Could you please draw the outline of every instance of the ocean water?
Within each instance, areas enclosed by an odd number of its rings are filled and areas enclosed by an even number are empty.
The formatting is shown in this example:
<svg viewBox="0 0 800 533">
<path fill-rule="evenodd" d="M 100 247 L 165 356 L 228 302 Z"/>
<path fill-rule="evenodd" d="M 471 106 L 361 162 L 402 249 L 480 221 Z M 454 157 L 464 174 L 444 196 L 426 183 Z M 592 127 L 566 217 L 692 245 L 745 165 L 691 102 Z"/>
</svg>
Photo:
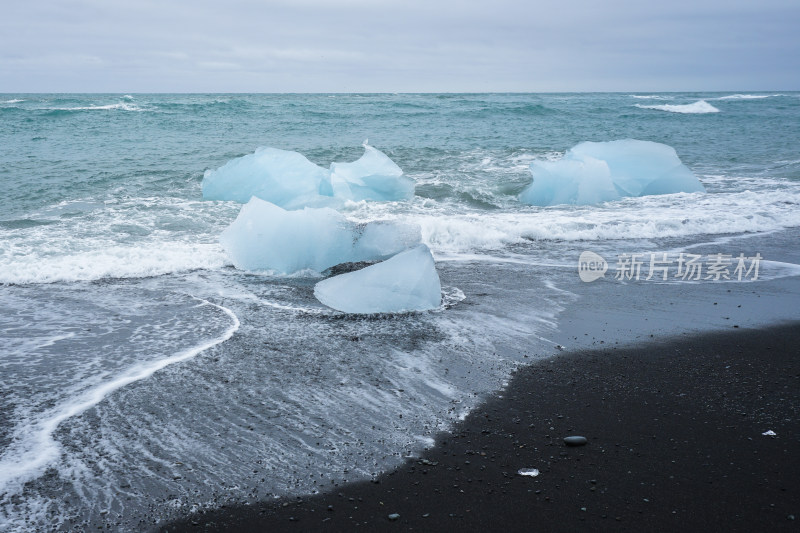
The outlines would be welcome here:
<svg viewBox="0 0 800 533">
<path fill-rule="evenodd" d="M 633 283 L 606 279 L 593 283 L 590 302 L 576 271 L 580 252 L 591 249 L 613 264 L 618 254 L 698 252 L 764 256 L 759 280 L 721 282 L 724 287 L 755 292 L 777 278 L 798 277 L 800 201 L 800 93 L 727 93 L 611 94 L 86 95 L 1 94 L 0 103 L 0 531 L 67 530 L 103 527 L 136 532 L 205 508 L 291 494 L 311 493 L 378 474 L 428 445 L 486 394 L 501 388 L 516 365 L 554 354 L 560 315 L 578 305 L 602 306 L 603 298 Z M 200 188 L 203 173 L 265 145 L 300 152 L 319 165 L 358 159 L 365 139 L 392 158 L 416 184 L 415 198 L 407 202 L 346 203 L 341 212 L 356 221 L 395 220 L 417 224 L 436 259 L 444 293 L 441 307 L 431 312 L 357 317 L 329 310 L 313 297 L 313 285 L 328 273 L 283 276 L 236 271 L 218 243 L 219 234 L 237 217 L 239 203 L 203 201 Z M 576 143 L 627 138 L 670 144 L 709 192 L 625 199 L 596 206 L 521 206 L 516 197 L 531 180 L 528 165 L 534 160 L 556 159 Z M 689 286 L 673 276 L 663 286 Z"/>
</svg>

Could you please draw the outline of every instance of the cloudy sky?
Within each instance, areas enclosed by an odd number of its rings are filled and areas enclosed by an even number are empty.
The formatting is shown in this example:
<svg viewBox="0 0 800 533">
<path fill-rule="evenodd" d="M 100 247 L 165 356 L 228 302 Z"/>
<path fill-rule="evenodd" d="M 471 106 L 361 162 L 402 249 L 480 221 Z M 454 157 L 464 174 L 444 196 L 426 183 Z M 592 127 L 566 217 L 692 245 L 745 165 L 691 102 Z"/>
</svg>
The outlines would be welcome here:
<svg viewBox="0 0 800 533">
<path fill-rule="evenodd" d="M 0 10 L 0 92 L 373 92 L 767 90 L 800 90 L 800 0 L 459 0 L 173 0 L 30 0 L 6 3 Z"/>
</svg>

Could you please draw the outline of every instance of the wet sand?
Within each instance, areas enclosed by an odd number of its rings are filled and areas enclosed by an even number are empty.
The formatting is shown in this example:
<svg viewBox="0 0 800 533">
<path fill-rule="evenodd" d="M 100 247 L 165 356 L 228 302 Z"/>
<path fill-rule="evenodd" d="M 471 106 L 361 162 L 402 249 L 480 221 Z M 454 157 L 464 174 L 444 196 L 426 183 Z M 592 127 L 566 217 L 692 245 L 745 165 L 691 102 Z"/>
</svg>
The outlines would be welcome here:
<svg viewBox="0 0 800 533">
<path fill-rule="evenodd" d="M 532 531 L 795 531 L 800 530 L 800 321 L 763 329 L 732 328 L 726 332 L 680 337 L 622 348 L 612 347 L 562 354 L 517 370 L 507 388 L 490 398 L 450 432 L 439 436 L 435 448 L 374 480 L 337 487 L 330 493 L 299 498 L 295 497 L 189 516 L 183 522 L 164 525 L 162 531 L 389 531 L 393 530 Z M 586 436 L 587 445 L 568 448 L 562 438 L 572 435 Z M 523 468 L 538 468 L 538 477 L 518 475 Z M 777 436 L 762 435 L 771 429 Z"/>
</svg>

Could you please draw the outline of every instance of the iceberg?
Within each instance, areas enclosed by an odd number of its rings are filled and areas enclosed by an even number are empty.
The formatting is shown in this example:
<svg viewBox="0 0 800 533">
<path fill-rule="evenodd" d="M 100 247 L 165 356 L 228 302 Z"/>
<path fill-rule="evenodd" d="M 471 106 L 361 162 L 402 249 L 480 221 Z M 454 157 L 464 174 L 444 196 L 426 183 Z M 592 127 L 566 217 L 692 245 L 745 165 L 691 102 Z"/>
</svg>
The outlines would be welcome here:
<svg viewBox="0 0 800 533">
<path fill-rule="evenodd" d="M 414 194 L 414 181 L 403 175 L 403 171 L 388 156 L 364 142 L 365 153 L 361 158 L 351 163 L 332 163 L 330 167 L 330 181 L 332 192 L 335 197 L 353 201 L 368 200 L 387 201 L 406 200 L 412 198 Z"/>
<path fill-rule="evenodd" d="M 349 220 L 338 212 L 330 208 L 305 208 L 301 210 L 289 211 L 271 203 L 255 197 L 244 205 L 235 221 L 221 233 L 220 242 L 236 268 L 244 270 L 270 270 L 280 273 L 288 274 L 308 269 L 320 272 L 340 263 L 383 260 L 418 244 L 422 238 L 419 226 L 387 221 L 379 221 L 360 224 Z"/>
<path fill-rule="evenodd" d="M 414 194 L 414 181 L 403 175 L 403 171 L 389 157 L 365 142 L 365 154 L 353 163 L 332 163 L 328 170 L 313 163 L 300 153 L 272 148 L 260 148 L 253 153 L 232 160 L 216 170 L 209 170 L 205 173 L 202 184 L 203 198 L 209 200 L 229 200 L 247 204 L 251 197 L 256 197 L 287 209 L 299 209 L 305 207 L 337 206 L 347 200 L 356 201 L 364 200 L 393 201 L 410 199 Z"/>
<path fill-rule="evenodd" d="M 245 204 L 254 196 L 288 209 L 299 208 L 319 201 L 320 182 L 328 179 L 328 171 L 310 161 L 300 153 L 272 148 L 258 148 L 255 153 L 231 160 L 217 170 L 205 172 L 202 184 L 203 198 L 209 200 L 230 200 Z"/>
<path fill-rule="evenodd" d="M 437 308 L 441 302 L 441 286 L 432 255 L 427 246 L 420 244 L 385 261 L 356 271 L 332 277 L 317 283 L 313 293 L 321 303 L 334 309 L 348 313 L 366 314 L 377 313 L 394 313 L 412 311 L 422 311 Z"/>
<path fill-rule="evenodd" d="M 541 206 L 565 204 L 590 205 L 621 198 L 684 192 L 705 192 L 705 188 L 691 171 L 681 162 L 674 149 L 667 145 L 653 142 L 627 139 L 607 142 L 583 142 L 570 149 L 561 160 L 552 162 L 536 161 L 529 166 L 534 182 L 519 194 L 519 199 L 522 203 Z"/>
</svg>

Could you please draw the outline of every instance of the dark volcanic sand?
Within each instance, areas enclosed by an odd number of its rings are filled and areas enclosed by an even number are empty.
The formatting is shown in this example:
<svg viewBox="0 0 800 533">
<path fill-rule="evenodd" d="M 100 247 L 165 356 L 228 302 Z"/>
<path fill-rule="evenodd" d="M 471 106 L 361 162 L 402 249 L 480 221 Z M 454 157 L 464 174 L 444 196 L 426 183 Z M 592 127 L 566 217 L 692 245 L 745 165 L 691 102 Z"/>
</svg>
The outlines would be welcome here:
<svg viewBox="0 0 800 533">
<path fill-rule="evenodd" d="M 573 531 L 577 530 L 642 531 L 755 531 L 800 530 L 800 322 L 778 327 L 680 338 L 633 347 L 566 354 L 519 369 L 502 395 L 489 399 L 423 455 L 376 480 L 339 487 L 333 492 L 312 497 L 288 498 L 242 508 L 229 508 L 188 517 L 186 522 L 164 526 L 167 531 L 345 531 L 360 530 Z M 585 435 L 590 443 L 582 447 L 567 448 L 561 439 L 569 435 Z M 521 468 L 538 468 L 539 477 L 524 477 L 516 473 Z M 776 431 L 778 437 L 762 436 L 768 430 Z"/>
</svg>

